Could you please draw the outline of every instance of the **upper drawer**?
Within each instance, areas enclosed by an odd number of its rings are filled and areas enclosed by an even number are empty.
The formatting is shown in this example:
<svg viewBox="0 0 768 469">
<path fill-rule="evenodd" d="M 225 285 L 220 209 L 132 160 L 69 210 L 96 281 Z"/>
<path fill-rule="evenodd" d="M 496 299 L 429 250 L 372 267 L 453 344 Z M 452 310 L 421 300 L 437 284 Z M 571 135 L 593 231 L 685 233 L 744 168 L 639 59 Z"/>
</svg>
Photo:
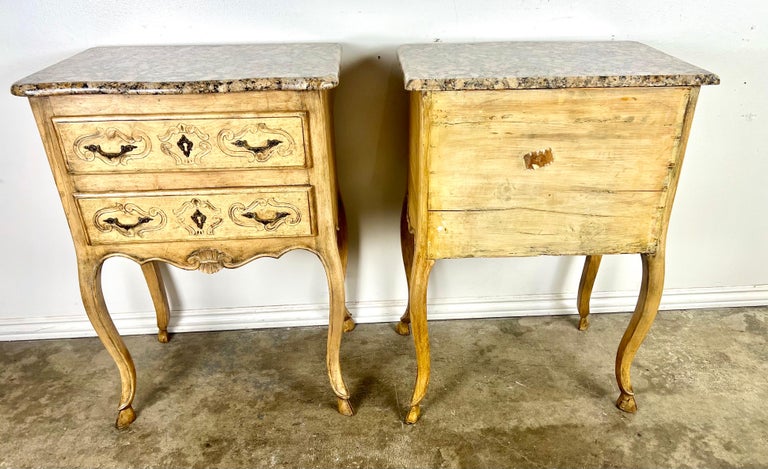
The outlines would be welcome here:
<svg viewBox="0 0 768 469">
<path fill-rule="evenodd" d="M 196 115 L 155 118 L 141 116 L 56 117 L 53 122 L 60 139 L 63 153 L 69 173 L 88 173 L 257 168 L 308 167 L 305 139 L 305 112 L 262 115 L 212 117 Z"/>
<path fill-rule="evenodd" d="M 429 210 L 523 209 L 568 213 L 590 207 L 595 199 L 606 198 L 602 206 L 608 211 L 621 211 L 621 204 L 612 205 L 611 194 L 630 192 L 642 194 L 655 191 L 659 196 L 649 200 L 655 210 L 661 200 L 670 174 L 677 164 L 684 116 L 690 93 L 688 88 L 628 88 L 624 89 L 593 89 L 436 92 L 431 112 L 433 121 L 430 131 L 429 168 Z"/>
</svg>

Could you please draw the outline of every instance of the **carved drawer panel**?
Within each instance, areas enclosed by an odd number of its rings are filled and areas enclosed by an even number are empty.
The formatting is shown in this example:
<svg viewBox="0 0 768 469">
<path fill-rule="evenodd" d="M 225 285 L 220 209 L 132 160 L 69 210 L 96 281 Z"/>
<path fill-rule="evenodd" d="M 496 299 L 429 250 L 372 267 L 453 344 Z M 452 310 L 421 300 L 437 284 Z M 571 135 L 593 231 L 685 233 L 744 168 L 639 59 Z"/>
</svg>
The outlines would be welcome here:
<svg viewBox="0 0 768 469">
<path fill-rule="evenodd" d="M 304 132 L 305 117 L 303 112 L 277 115 L 246 117 L 171 116 L 154 119 L 144 117 L 134 121 L 130 116 L 54 118 L 53 122 L 60 139 L 61 147 L 69 173 L 88 173 L 258 168 L 307 167 Z"/>
<path fill-rule="evenodd" d="M 314 233 L 312 209 L 312 190 L 310 186 L 283 187 L 206 191 L 177 191 L 173 192 L 98 195 L 77 194 L 76 198 L 90 243 L 96 245 L 101 244 L 179 241 L 190 241 L 204 239 L 233 239 L 266 238 L 293 236 L 309 236 Z"/>
</svg>

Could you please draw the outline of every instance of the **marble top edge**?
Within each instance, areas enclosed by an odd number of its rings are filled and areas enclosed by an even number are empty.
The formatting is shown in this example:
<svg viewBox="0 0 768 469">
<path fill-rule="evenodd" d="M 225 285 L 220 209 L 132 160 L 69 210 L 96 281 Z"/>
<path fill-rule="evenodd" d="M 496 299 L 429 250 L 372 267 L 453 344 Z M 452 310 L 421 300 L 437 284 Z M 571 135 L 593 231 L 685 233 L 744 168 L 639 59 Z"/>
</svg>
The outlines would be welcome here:
<svg viewBox="0 0 768 469">
<path fill-rule="evenodd" d="M 537 89 L 599 87 L 646 87 L 714 85 L 720 82 L 718 76 L 639 42 L 621 41 L 541 41 L 533 42 L 447 43 L 415 44 L 401 46 L 397 52 L 403 72 L 405 89 L 412 91 L 441 91 L 512 89 Z"/>
<path fill-rule="evenodd" d="M 329 89 L 338 85 L 341 48 L 340 44 L 322 43 L 297 43 L 289 44 L 194 45 L 168 46 L 112 46 L 91 48 L 22 79 L 12 85 L 10 93 L 20 96 L 39 96 L 73 94 L 189 94 L 276 90 L 290 90 L 295 91 Z"/>
</svg>

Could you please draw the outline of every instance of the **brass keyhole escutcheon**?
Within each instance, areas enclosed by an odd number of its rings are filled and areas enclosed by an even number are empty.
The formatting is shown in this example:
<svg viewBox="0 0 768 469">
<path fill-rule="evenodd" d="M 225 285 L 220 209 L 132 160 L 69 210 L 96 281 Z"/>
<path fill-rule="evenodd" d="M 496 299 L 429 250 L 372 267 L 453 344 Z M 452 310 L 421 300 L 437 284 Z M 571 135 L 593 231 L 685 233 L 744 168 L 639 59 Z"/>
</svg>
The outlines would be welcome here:
<svg viewBox="0 0 768 469">
<path fill-rule="evenodd" d="M 190 157 L 191 152 L 194 145 L 192 141 L 188 139 L 186 135 L 182 135 L 182 137 L 178 140 L 177 145 L 182 152 L 186 157 Z"/>
</svg>

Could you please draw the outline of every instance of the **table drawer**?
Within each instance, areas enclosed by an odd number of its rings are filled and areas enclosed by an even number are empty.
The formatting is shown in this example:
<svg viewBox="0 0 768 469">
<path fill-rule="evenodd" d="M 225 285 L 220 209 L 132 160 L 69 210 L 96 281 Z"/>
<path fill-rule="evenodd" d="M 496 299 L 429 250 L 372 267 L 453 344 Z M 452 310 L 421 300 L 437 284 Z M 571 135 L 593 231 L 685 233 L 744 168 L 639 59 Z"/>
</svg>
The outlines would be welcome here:
<svg viewBox="0 0 768 469">
<path fill-rule="evenodd" d="M 177 115 L 169 117 L 119 116 L 59 117 L 53 119 L 69 173 L 96 173 L 256 168 L 307 167 L 307 152 L 305 148 L 305 113 L 298 112 L 277 114 L 244 116 L 240 115 Z"/>
<path fill-rule="evenodd" d="M 313 192 L 310 186 L 274 187 L 222 190 L 93 195 L 87 194 L 75 194 L 76 199 L 90 244 L 137 243 L 198 240 L 203 239 L 232 239 L 269 238 L 295 236 L 309 236 L 314 233 L 313 206 Z"/>
<path fill-rule="evenodd" d="M 450 92 L 434 93 L 432 109 L 433 123 L 430 128 L 429 171 L 429 210 L 491 210 L 517 208 L 568 213 L 581 210 L 586 205 L 598 205 L 613 213 L 621 213 L 621 205 L 610 206 L 614 193 L 625 192 L 644 193 L 651 191 L 658 193 L 658 198 L 644 198 L 653 208 L 660 204 L 671 172 L 676 166 L 684 115 L 690 92 L 688 88 L 628 88 L 624 89 L 580 89 Z"/>
</svg>

